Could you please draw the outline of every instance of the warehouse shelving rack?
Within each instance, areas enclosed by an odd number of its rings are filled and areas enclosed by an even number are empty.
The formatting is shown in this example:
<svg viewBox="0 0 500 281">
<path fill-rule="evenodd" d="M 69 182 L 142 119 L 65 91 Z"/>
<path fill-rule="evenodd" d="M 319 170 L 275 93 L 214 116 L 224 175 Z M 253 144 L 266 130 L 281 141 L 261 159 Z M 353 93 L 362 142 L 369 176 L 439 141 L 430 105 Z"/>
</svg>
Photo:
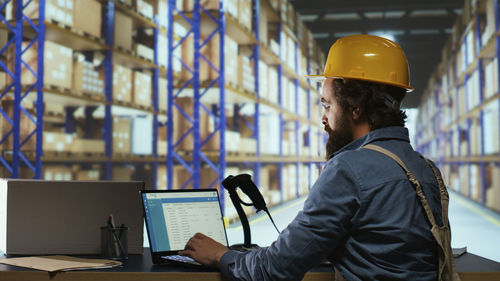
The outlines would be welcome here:
<svg viewBox="0 0 500 281">
<path fill-rule="evenodd" d="M 45 23 L 44 25 L 45 10 L 42 4 L 39 13 L 39 20 L 36 22 L 23 15 L 23 1 L 17 1 L 17 7 L 15 15 L 15 25 L 13 25 L 4 17 L 0 15 L 1 21 L 14 35 L 1 50 L 0 54 L 5 54 L 10 45 L 14 44 L 15 52 L 14 72 L 11 71 L 7 65 L 1 63 L 1 69 L 6 72 L 13 82 L 1 93 L 0 100 L 3 100 L 12 88 L 14 92 L 13 118 L 10 118 L 4 110 L 0 108 L 0 112 L 11 127 L 8 133 L 0 139 L 0 144 L 5 144 L 7 138 L 12 137 L 12 159 L 10 163 L 5 159 L 5 155 L 0 155 L 0 161 L 5 168 L 11 173 L 12 177 L 16 178 L 20 176 L 20 169 L 21 165 L 25 165 L 34 173 L 37 178 L 41 177 L 42 128 L 43 120 L 43 62 L 45 31 Z M 22 58 L 21 54 L 30 48 L 35 48 L 35 43 L 38 43 L 37 51 L 41 55 L 36 59 L 39 67 L 35 72 Z M 25 114 L 36 127 L 25 139 L 21 139 L 20 130 L 20 124 L 21 114 Z M 23 89 L 21 85 L 21 65 L 25 65 L 36 78 L 36 82 L 26 89 Z M 36 110 L 36 118 L 21 104 L 31 92 L 36 91 L 37 95 Z M 36 144 L 34 159 L 29 159 L 22 150 L 23 146 L 32 138 L 35 138 Z M 33 30 L 35 34 L 33 38 L 25 49 L 22 48 L 24 28 L 28 24 Z M 0 5 L 0 11 L 4 11 L 8 3 L 6 1 Z"/>
<path fill-rule="evenodd" d="M 446 173 L 453 174 L 457 169 L 458 173 L 466 171 L 467 175 L 460 178 L 460 189 L 456 185 L 455 190 L 483 205 L 488 205 L 486 196 L 487 188 L 487 178 L 486 165 L 492 165 L 498 168 L 500 164 L 500 151 L 494 154 L 487 155 L 485 151 L 486 126 L 485 119 L 485 110 L 489 105 L 497 103 L 500 111 L 500 96 L 497 92 L 487 97 L 485 81 L 485 66 L 497 57 L 497 69 L 500 65 L 500 34 L 499 30 L 500 14 L 498 0 L 487 0 L 493 2 L 494 8 L 494 31 L 489 41 L 483 43 L 482 36 L 481 18 L 487 13 L 487 1 L 477 1 L 477 3 L 466 1 L 465 5 L 474 5 L 466 25 L 461 26 L 461 20 L 457 21 L 456 28 L 459 32 L 454 35 L 455 40 L 465 46 L 456 53 L 447 52 L 450 57 L 443 57 L 444 64 L 453 62 L 453 78 L 448 77 L 447 81 L 441 81 L 442 70 L 432 75 L 426 95 L 420 107 L 417 141 L 417 149 L 425 155 L 433 157 L 443 169 L 446 178 Z M 464 53 L 461 59 L 465 65 L 460 70 L 458 63 L 460 52 Z M 500 211 L 500 198 L 496 198 L 497 206 L 491 206 L 495 211 Z M 444 84 L 451 80 L 451 88 L 447 91 L 440 83 Z M 432 107 L 438 108 L 432 116 L 425 116 Z M 444 155 L 446 149 L 438 149 L 449 145 L 453 145 L 451 150 Z M 477 73 L 477 83 L 469 87 L 469 83 L 475 82 L 472 76 Z M 500 80 L 500 74 L 498 70 L 494 79 Z M 471 37 L 467 36 L 471 31 L 475 34 Z M 433 143 L 437 144 L 435 149 L 431 149 Z M 451 41 L 449 49 L 455 47 Z M 425 122 L 435 118 L 434 122 Z M 489 188 L 499 188 L 497 185 Z M 473 102 L 476 97 L 478 102 Z M 431 131 L 430 126 L 434 126 Z"/>
<path fill-rule="evenodd" d="M 157 39 L 155 35 L 155 61 L 151 62 L 122 50 L 113 47 L 114 23 L 114 14 L 116 9 L 126 13 L 141 25 L 153 29 L 158 33 L 158 25 L 120 3 L 112 1 L 101 1 L 104 6 L 104 21 L 105 39 L 97 38 L 50 20 L 45 21 L 45 0 L 39 0 L 38 19 L 29 19 L 23 12 L 32 2 L 24 3 L 18 0 L 4 1 L 0 7 L 0 11 L 5 11 L 7 5 L 15 2 L 16 12 L 15 24 L 1 15 L 2 27 L 8 29 L 12 34 L 8 44 L 3 47 L 0 53 L 4 55 L 11 44 L 15 44 L 15 70 L 13 74 L 5 64 L 1 64 L 2 70 L 10 75 L 13 81 L 1 94 L 2 99 L 14 92 L 14 111 L 12 119 L 2 110 L 2 116 L 12 127 L 9 133 L 1 138 L 0 143 L 5 143 L 8 137 L 14 138 L 11 149 L 3 149 L 11 152 L 0 156 L 0 162 L 9 172 L 13 178 L 21 177 L 19 169 L 23 165 L 31 169 L 35 178 L 42 178 L 42 162 L 51 163 L 104 163 L 104 178 L 109 180 L 113 178 L 112 173 L 112 163 L 128 162 L 153 164 L 153 177 L 155 177 L 157 169 L 156 163 L 163 158 L 157 155 L 157 138 L 153 136 L 153 156 L 122 156 L 113 154 L 112 145 L 112 106 L 116 106 L 145 114 L 152 114 L 154 121 L 153 131 L 156 137 L 158 126 L 158 84 L 159 68 L 156 61 L 157 47 Z M 74 112 L 75 108 L 83 106 L 94 109 L 85 111 L 90 114 L 99 106 L 105 106 L 104 129 L 105 155 L 79 155 L 44 153 L 42 149 L 44 110 L 44 102 L 51 102 L 56 100 L 68 106 L 66 113 Z M 44 61 L 43 53 L 45 40 L 50 40 L 76 50 L 95 51 L 105 52 L 104 68 L 105 76 L 105 95 L 101 96 L 48 85 L 44 85 L 43 77 Z M 148 68 L 153 70 L 153 106 L 147 107 L 113 100 L 112 78 L 113 60 L 125 63 L 137 68 Z M 37 126 L 24 140 L 20 140 L 20 117 L 22 111 Z M 34 48 L 37 41 L 38 55 L 37 61 L 38 73 L 26 62 L 22 61 L 21 53 L 26 52 L 28 48 Z M 28 68 L 37 78 L 35 83 L 29 87 L 21 85 L 21 66 Z M 21 103 L 32 91 L 36 91 L 38 97 L 34 102 L 36 110 L 36 119 Z M 35 151 L 24 152 L 21 147 L 32 138 L 36 138 L 36 147 Z M 31 42 L 26 49 L 22 49 L 23 36 L 31 38 Z M 66 129 L 75 128 L 67 123 L 72 121 L 66 116 Z M 58 119 L 65 118 L 58 115 Z"/>
<path fill-rule="evenodd" d="M 175 7 L 177 1 L 169 0 L 168 21 L 168 31 L 159 26 L 158 21 L 148 19 L 118 1 L 99 1 L 103 6 L 103 38 L 97 38 L 44 18 L 45 0 L 39 0 L 39 17 L 36 21 L 23 16 L 22 10 L 17 8 L 15 24 L 1 17 L 2 28 L 10 30 L 11 36 L 8 44 L 0 50 L 0 54 L 4 54 L 10 45 L 15 45 L 15 71 L 9 74 L 14 81 L 2 93 L 0 97 L 14 96 L 14 113 L 12 121 L 2 109 L 2 116 L 13 127 L 9 135 L 2 136 L 0 143 L 5 142 L 9 136 L 13 138 L 12 154 L 0 154 L 0 166 L 6 167 L 13 177 L 24 177 L 19 170 L 21 166 L 26 166 L 34 172 L 34 178 L 42 178 L 42 163 L 46 165 L 70 163 L 97 164 L 102 166 L 104 173 L 101 177 L 108 180 L 113 179 L 113 167 L 118 164 L 151 165 L 152 179 L 156 182 L 159 165 L 165 163 L 168 175 L 173 175 L 173 164 L 179 163 L 192 172 L 194 186 L 200 186 L 200 170 L 203 163 L 217 172 L 219 178 L 210 185 L 222 182 L 227 165 L 246 165 L 255 169 L 254 180 L 258 184 L 262 164 L 278 165 L 280 178 L 285 165 L 294 165 L 297 173 L 295 180 L 299 186 L 299 166 L 304 163 L 308 168 L 310 185 L 312 167 L 323 162 L 311 149 L 308 156 L 299 154 L 299 125 L 306 125 L 309 145 L 311 141 L 311 127 L 319 127 L 316 122 L 311 121 L 311 96 L 318 93 L 305 79 L 298 76 L 298 47 L 295 55 L 295 69 L 291 69 L 283 63 L 284 57 L 274 55 L 269 48 L 262 43 L 259 37 L 259 12 L 262 0 L 252 0 L 253 18 L 252 31 L 248 31 L 223 9 L 221 0 L 218 11 L 205 11 L 199 1 L 195 1 L 195 9 L 198 13 L 183 13 Z M 98 52 L 104 54 L 104 96 L 46 85 L 43 80 L 44 48 L 45 40 L 53 41 L 77 51 Z M 42 152 L 44 118 L 64 123 L 68 133 L 74 132 L 76 124 L 71 116 L 78 107 L 85 107 L 86 118 L 91 121 L 93 112 L 104 107 L 104 133 L 105 153 L 96 155 Z M 136 115 L 148 115 L 153 117 L 153 155 L 125 155 L 113 153 L 113 108 L 122 108 Z M 192 131 L 194 143 L 193 151 L 184 152 L 176 150 L 172 137 L 172 126 L 168 126 L 167 156 L 158 156 L 158 127 L 164 125 L 160 118 L 172 122 L 172 109 L 175 105 L 175 99 L 182 90 L 193 91 L 195 106 Z M 160 111 L 158 77 L 166 77 L 168 81 L 176 81 L 178 74 L 173 71 L 174 49 L 181 46 L 173 42 L 184 40 L 173 33 L 173 25 L 180 20 L 191 23 L 195 47 L 195 54 L 192 85 L 176 88 L 176 84 L 168 82 L 167 111 Z M 239 44 L 252 45 L 255 77 L 255 91 L 248 92 L 226 82 L 224 72 L 224 36 L 227 32 L 230 36 L 238 33 L 242 40 Z M 113 99 L 113 64 L 117 62 L 131 68 L 152 70 L 153 94 L 152 106 L 147 107 L 127 102 L 121 102 Z M 226 127 L 225 103 L 237 103 L 255 106 L 254 121 L 249 127 L 253 128 L 256 146 L 256 154 L 226 153 L 224 132 Z M 281 143 L 279 156 L 261 154 L 259 130 L 259 113 L 263 105 L 274 109 L 279 116 L 282 137 L 285 122 L 294 122 L 296 148 L 295 155 L 285 156 Z M 116 10 L 134 19 L 134 26 L 154 30 L 154 61 L 147 60 L 114 45 L 115 17 Z M 205 19 L 217 23 L 217 29 L 213 32 L 219 34 L 219 60 L 218 78 L 207 85 L 199 82 L 199 62 L 206 59 L 200 53 L 201 48 L 210 38 L 201 43 L 200 26 Z M 36 83 L 28 87 L 21 85 L 21 51 L 23 36 L 38 40 L 38 70 Z M 259 59 L 279 69 L 278 94 L 279 102 L 275 104 L 261 97 L 259 91 Z M 215 121 L 217 130 L 210 135 L 209 139 L 219 133 L 220 151 L 202 151 L 202 146 L 208 142 L 199 137 L 199 115 L 203 110 Z M 26 155 L 21 148 L 28 141 L 20 139 L 20 115 L 29 113 L 31 122 L 36 123 L 36 128 L 27 138 L 36 138 L 36 150 Z M 294 81 L 295 108 L 289 109 L 284 106 L 281 91 L 282 75 Z M 168 69 L 161 67 L 158 62 L 158 37 L 159 33 L 167 33 L 169 45 L 167 52 L 168 58 Z M 215 110 L 210 110 L 200 103 L 201 97 L 211 89 L 219 92 L 219 100 Z M 66 115 L 47 115 L 44 111 L 44 103 L 53 101 L 64 104 Z M 307 117 L 299 116 L 298 101 L 298 87 L 307 89 Z M 35 102 L 36 118 L 21 103 L 31 91 L 36 91 L 37 97 Z M 284 201 L 282 179 L 279 186 L 282 201 Z M 168 176 L 167 188 L 172 188 L 172 177 Z M 15 0 L 16 7 L 23 7 L 22 0 Z M 7 65 L 1 63 L 2 70 L 9 73 Z M 1 10 L 5 9 L 8 1 L 0 5 Z M 275 11 L 275 18 L 281 16 Z M 295 37 L 295 46 L 299 46 Z M 160 188 L 153 183 L 153 187 Z"/>
<path fill-rule="evenodd" d="M 206 109 L 200 102 L 200 92 L 216 85 L 216 80 L 209 82 L 208 88 L 201 84 L 197 72 L 201 60 L 209 61 L 199 55 L 200 48 L 210 40 L 212 34 L 200 45 L 200 26 L 204 20 L 218 23 L 216 29 L 219 33 L 219 40 L 223 40 L 225 34 L 235 34 L 234 29 L 240 29 L 239 44 L 251 45 L 253 50 L 251 58 L 254 62 L 255 88 L 253 92 L 246 92 L 225 83 L 223 71 L 224 65 L 223 43 L 220 41 L 220 55 L 218 84 L 220 92 L 218 106 L 220 110 L 217 125 L 217 130 L 222 133 L 225 129 L 225 124 L 221 121 L 225 118 L 223 110 L 225 102 L 232 102 L 253 103 L 255 107 L 253 119 L 253 124 L 247 124 L 249 128 L 253 130 L 253 138 L 257 139 L 256 155 L 225 155 L 224 136 L 220 135 L 221 146 L 218 161 L 218 182 L 222 181 L 224 177 L 224 167 L 230 164 L 248 164 L 254 169 L 254 180 L 259 186 L 259 172 L 262 163 L 274 163 L 279 165 L 278 173 L 281 175 L 284 165 L 288 163 L 296 166 L 297 174 L 296 181 L 299 185 L 299 164 L 306 163 L 311 170 L 311 164 L 322 162 L 318 158 L 314 158 L 311 151 L 309 157 L 300 157 L 297 144 L 295 157 L 284 157 L 282 144 L 281 144 L 279 157 L 262 155 L 260 151 L 258 124 L 259 120 L 260 105 L 263 104 L 274 109 L 279 113 L 280 121 L 280 136 L 283 137 L 285 115 L 295 123 L 295 142 L 298 142 L 299 121 L 309 126 L 313 124 L 310 120 L 310 97 L 308 93 L 308 118 L 298 118 L 298 87 L 305 85 L 308 92 L 315 91 L 304 79 L 300 79 L 296 74 L 298 66 L 298 56 L 296 52 L 295 70 L 287 69 L 281 61 L 285 60 L 281 57 L 277 57 L 261 43 L 259 36 L 259 20 L 260 1 L 252 1 L 253 17 L 252 24 L 254 33 L 250 33 L 243 28 L 230 15 L 226 13 L 220 0 L 218 11 L 207 11 L 200 5 L 199 1 L 194 1 L 194 7 L 193 12 L 185 13 L 175 6 L 175 1 L 170 0 L 169 5 L 169 26 L 173 25 L 176 19 L 188 23 L 187 27 L 190 31 L 174 45 L 173 32 L 169 31 L 169 61 L 168 80 L 173 79 L 173 53 L 176 48 L 180 48 L 183 41 L 192 34 L 194 35 L 194 61 L 193 78 L 177 89 L 170 82 L 169 91 L 168 120 L 173 120 L 172 111 L 180 109 L 175 103 L 175 97 L 180 96 L 182 91 L 192 91 L 194 104 L 193 117 L 181 114 L 192 124 L 192 128 L 177 140 L 172 139 L 173 134 L 172 125 L 169 126 L 168 139 L 169 146 L 167 160 L 167 174 L 173 174 L 173 168 L 176 161 L 184 167 L 192 176 L 193 186 L 200 187 L 200 171 L 202 161 L 206 162 L 211 169 L 216 170 L 215 162 L 209 162 L 210 153 L 202 152 L 199 137 L 199 129 L 196 125 L 196 120 L 199 116 L 201 111 Z M 278 105 L 260 98 L 259 88 L 259 58 L 278 67 Z M 281 83 L 281 76 L 286 75 L 294 79 L 296 108 L 289 110 L 285 109 L 282 102 Z M 194 144 L 192 155 L 188 154 L 184 156 L 180 155 L 175 148 L 187 134 L 194 134 Z M 167 188 L 180 188 L 173 186 L 173 179 L 169 177 Z M 225 25 L 224 15 L 230 24 Z M 181 188 L 187 185 L 189 181 L 182 184 Z M 283 192 L 281 191 L 281 201 L 283 201 Z M 187 67 L 184 62 L 182 67 Z M 281 180 L 279 183 L 282 191 Z M 209 63 L 214 70 L 213 65 Z M 298 197 L 298 188 L 296 193 Z"/>
</svg>

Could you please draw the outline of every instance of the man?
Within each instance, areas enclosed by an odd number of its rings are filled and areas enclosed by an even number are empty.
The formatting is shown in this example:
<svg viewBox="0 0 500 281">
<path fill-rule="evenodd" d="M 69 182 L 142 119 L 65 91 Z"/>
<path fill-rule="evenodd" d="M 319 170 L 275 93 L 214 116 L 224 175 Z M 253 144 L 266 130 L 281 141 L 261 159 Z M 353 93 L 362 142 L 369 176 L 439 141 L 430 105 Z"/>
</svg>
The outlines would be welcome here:
<svg viewBox="0 0 500 281">
<path fill-rule="evenodd" d="M 328 160 L 321 174 L 311 190 L 302 210 L 271 246 L 243 253 L 232 251 L 202 234 L 197 234 L 187 243 L 186 248 L 181 254 L 189 256 L 206 265 L 220 268 L 221 272 L 231 280 L 300 280 L 307 271 L 325 259 L 330 260 L 340 275 L 347 280 L 445 280 L 456 279 L 451 252 L 447 219 L 447 194 L 437 169 L 414 151 L 409 142 L 408 132 L 404 125 L 406 116 L 399 106 L 407 91 L 411 91 L 407 60 L 399 45 L 387 39 L 368 35 L 355 35 L 339 39 L 330 49 L 324 73 L 320 76 L 325 78 L 321 99 L 324 109 L 322 122 L 329 135 L 326 147 Z"/>
</svg>

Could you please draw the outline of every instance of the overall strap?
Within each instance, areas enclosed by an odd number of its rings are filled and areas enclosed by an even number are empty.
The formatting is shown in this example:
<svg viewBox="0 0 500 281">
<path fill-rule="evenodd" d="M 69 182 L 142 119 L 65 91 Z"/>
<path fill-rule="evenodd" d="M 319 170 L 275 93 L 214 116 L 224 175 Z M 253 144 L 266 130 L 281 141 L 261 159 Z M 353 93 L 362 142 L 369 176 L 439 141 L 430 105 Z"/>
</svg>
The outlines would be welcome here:
<svg viewBox="0 0 500 281">
<path fill-rule="evenodd" d="M 443 226 L 449 225 L 448 224 L 448 211 L 449 199 L 449 195 L 445 187 L 445 185 L 440 173 L 436 168 L 431 162 L 431 161 L 421 155 L 419 156 L 424 159 L 428 165 L 432 170 L 437 181 L 440 192 L 441 205 Z"/>
<path fill-rule="evenodd" d="M 432 226 L 436 226 L 435 219 L 433 214 L 429 207 L 427 199 L 423 193 L 421 185 L 412 173 L 408 170 L 406 166 L 400 158 L 393 153 L 379 146 L 371 144 L 366 145 L 361 148 L 364 148 L 379 152 L 389 157 L 395 161 L 405 172 L 409 180 L 414 187 L 428 219 Z"/>
</svg>

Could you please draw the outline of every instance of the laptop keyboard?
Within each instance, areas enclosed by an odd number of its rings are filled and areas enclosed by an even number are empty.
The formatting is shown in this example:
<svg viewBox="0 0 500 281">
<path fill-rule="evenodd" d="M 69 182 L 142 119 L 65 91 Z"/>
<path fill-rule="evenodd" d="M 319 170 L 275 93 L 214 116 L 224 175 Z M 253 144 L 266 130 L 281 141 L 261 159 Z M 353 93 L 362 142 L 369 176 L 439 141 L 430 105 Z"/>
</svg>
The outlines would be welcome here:
<svg viewBox="0 0 500 281">
<path fill-rule="evenodd" d="M 193 259 L 189 257 L 185 256 L 177 255 L 173 255 L 169 256 L 162 256 L 163 259 L 168 260 L 185 263 L 194 265 L 198 265 L 201 266 L 201 264 L 197 262 Z"/>
</svg>

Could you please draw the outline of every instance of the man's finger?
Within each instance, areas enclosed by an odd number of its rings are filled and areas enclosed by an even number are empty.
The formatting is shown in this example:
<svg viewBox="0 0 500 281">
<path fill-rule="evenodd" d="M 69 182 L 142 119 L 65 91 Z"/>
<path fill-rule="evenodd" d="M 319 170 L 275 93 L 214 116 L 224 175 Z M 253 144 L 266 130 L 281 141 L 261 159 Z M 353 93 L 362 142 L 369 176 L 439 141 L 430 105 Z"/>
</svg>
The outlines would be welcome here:
<svg viewBox="0 0 500 281">
<path fill-rule="evenodd" d="M 179 251 L 178 254 L 182 256 L 187 256 L 193 258 L 194 251 L 193 250 L 189 250 L 189 249 L 187 250 Z"/>
</svg>

